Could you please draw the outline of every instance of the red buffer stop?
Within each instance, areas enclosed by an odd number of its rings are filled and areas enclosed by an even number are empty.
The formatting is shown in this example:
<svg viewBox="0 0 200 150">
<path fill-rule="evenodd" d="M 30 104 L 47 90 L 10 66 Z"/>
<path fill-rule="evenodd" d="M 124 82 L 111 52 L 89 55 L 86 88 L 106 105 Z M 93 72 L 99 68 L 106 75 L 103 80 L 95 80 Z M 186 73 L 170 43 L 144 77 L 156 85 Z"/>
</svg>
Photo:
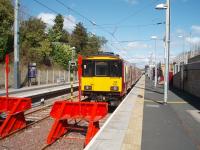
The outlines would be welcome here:
<svg viewBox="0 0 200 150">
<path fill-rule="evenodd" d="M 106 116 L 108 112 L 108 104 L 103 102 L 73 102 L 61 101 L 57 101 L 59 102 L 55 102 L 50 113 L 51 117 L 55 118 L 54 119 L 54 123 L 51 129 L 47 139 L 47 144 L 51 144 L 52 143 L 57 139 L 65 134 L 70 130 L 74 128 L 76 126 L 71 126 L 68 121 L 72 119 L 77 120 L 83 120 L 88 122 L 88 124 L 85 141 L 86 146 L 98 131 L 100 129 L 99 124 L 99 120 L 100 120 Z"/>
<path fill-rule="evenodd" d="M 0 114 L 4 113 L 6 117 L 5 118 L 3 117 L 0 118 L 0 137 L 4 137 L 13 132 L 20 129 L 25 127 L 26 125 L 26 123 L 24 115 L 24 111 L 30 109 L 31 107 L 31 99 L 29 98 L 25 98 L 7 97 L 0 97 Z"/>
<path fill-rule="evenodd" d="M 25 127 L 26 125 L 24 114 L 25 111 L 31 108 L 31 104 L 32 100 L 29 98 L 25 98 L 9 97 L 8 94 L 8 83 L 9 65 L 9 57 L 7 54 L 5 59 L 6 65 L 5 72 L 6 70 L 6 96 L 4 97 L 0 97 L 0 137 L 4 137 L 8 135 L 13 132 Z"/>
</svg>

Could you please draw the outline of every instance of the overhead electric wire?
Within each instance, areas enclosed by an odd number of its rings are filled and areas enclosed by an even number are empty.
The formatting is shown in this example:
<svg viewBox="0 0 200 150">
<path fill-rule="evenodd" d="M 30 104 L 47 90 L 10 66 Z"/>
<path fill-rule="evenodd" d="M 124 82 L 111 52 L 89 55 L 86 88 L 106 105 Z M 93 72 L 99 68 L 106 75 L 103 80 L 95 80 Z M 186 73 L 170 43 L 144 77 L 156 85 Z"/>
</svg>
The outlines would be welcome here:
<svg viewBox="0 0 200 150">
<path fill-rule="evenodd" d="M 72 10 L 78 14 L 82 17 L 86 19 L 91 23 L 94 25 L 99 27 L 103 30 L 108 33 L 112 36 L 113 36 L 112 33 L 106 30 L 102 27 L 99 25 L 98 25 L 83 15 L 73 9 L 71 9 L 71 8 L 67 6 L 63 3 L 58 0 L 55 0 L 58 2 L 62 5 L 71 10 Z M 50 8 L 44 4 L 37 0 L 34 0 L 35 2 L 44 7 L 57 14 L 58 14 L 60 13 Z M 69 19 L 68 17 L 67 19 Z"/>
<path fill-rule="evenodd" d="M 153 0 L 153 3 L 152 1 L 146 5 L 143 6 L 145 7 L 142 7 L 133 13 L 123 18 L 116 23 L 117 24 L 122 24 L 122 22 L 124 22 L 131 17 L 136 15 L 140 13 L 145 10 L 145 8 L 149 7 L 150 6 L 156 2 L 160 1 L 158 0 Z"/>
<path fill-rule="evenodd" d="M 102 26 L 107 29 L 118 28 L 131 28 L 135 27 L 139 28 L 144 27 L 155 26 L 165 24 L 165 22 L 159 22 L 159 23 L 145 24 L 141 24 L 135 25 L 137 24 L 133 25 L 122 25 L 120 26 L 112 25 Z"/>
<path fill-rule="evenodd" d="M 26 15 L 30 17 L 31 18 L 36 18 L 38 17 L 34 16 L 27 12 L 21 9 L 19 9 L 19 13 L 20 11 L 21 13 Z M 54 19 L 49 18 L 49 20 L 53 21 L 54 23 Z M 52 26 L 51 25 L 51 24 L 45 22 L 45 24 Z M 20 4 L 20 6 L 27 7 L 24 5 Z M 15 8 L 14 7 L 14 9 L 15 9 Z"/>
<path fill-rule="evenodd" d="M 97 24 L 96 23 L 87 17 L 83 15 L 79 12 L 77 10 L 73 9 L 65 4 L 59 0 L 56 0 L 59 4 L 68 9 L 72 11 L 78 15 L 85 19 L 93 25 Z"/>
<path fill-rule="evenodd" d="M 148 41 L 152 41 L 152 39 L 145 39 L 143 40 L 139 39 L 137 40 L 129 40 L 125 41 L 127 40 L 121 41 L 117 41 L 120 43 L 126 43 L 131 42 L 135 42 Z M 117 43 L 116 43 L 113 41 L 110 42 L 112 43 L 119 44 Z"/>
<path fill-rule="evenodd" d="M 102 26 L 97 24 L 93 21 L 87 17 L 83 15 L 77 11 L 66 5 L 62 2 L 60 0 L 56 0 L 57 2 L 66 8 L 69 9 L 77 14 L 88 21 L 89 22 L 94 26 L 98 27 L 104 31 L 105 32 L 109 34 L 117 41 L 116 37 L 109 31 L 108 31 L 103 27 Z"/>
<path fill-rule="evenodd" d="M 124 47 L 120 44 L 123 43 L 128 42 L 128 41 L 120 41 L 115 37 L 114 33 L 113 33 L 109 31 L 102 25 L 97 24 L 93 21 L 87 17 L 83 15 L 79 12 L 66 5 L 62 2 L 60 0 L 56 0 L 59 4 L 68 9 L 72 11 L 83 18 L 84 19 L 86 20 L 94 26 L 99 28 L 103 31 L 110 35 L 116 42 L 114 43 L 119 43 L 121 48 L 122 47 Z M 152 2 L 150 3 L 147 4 L 149 5 L 146 5 L 140 9 L 138 10 L 134 13 L 130 15 L 129 16 L 122 19 L 117 23 L 118 24 L 132 16 L 137 14 L 141 12 L 145 8 L 151 4 L 155 2 Z M 60 14 L 60 13 L 51 8 L 47 6 L 41 2 L 37 0 L 34 0 L 35 2 L 49 10 L 53 12 L 53 13 Z M 153 24 L 139 25 L 133 25 L 132 28 L 133 26 L 140 27 L 145 26 L 149 26 L 161 24 L 163 23 L 155 23 L 157 24 Z M 117 49 L 115 46 L 113 46 L 112 42 L 108 43 L 114 48 L 119 51 L 120 51 L 118 47 Z M 64 17 L 68 20 L 74 23 L 71 19 Z M 132 42 L 141 41 L 143 40 L 135 40 L 133 41 Z M 118 26 L 116 25 L 115 24 L 115 28 L 118 28 Z M 142 41 L 147 41 L 148 40 L 144 40 Z M 157 1 L 159 0 L 154 1 L 156 2 Z M 131 41 L 129 41 L 130 43 Z"/>
<path fill-rule="evenodd" d="M 25 15 L 31 18 L 35 18 L 35 16 L 31 15 L 31 14 L 26 12 L 23 10 L 19 9 L 19 13 L 20 12 Z M 52 26 L 50 24 L 46 23 L 44 24 L 46 24 L 50 26 Z M 55 20 L 51 19 L 49 20 L 53 21 Z M 15 9 L 15 8 L 14 7 L 14 9 Z"/>
<path fill-rule="evenodd" d="M 56 11 L 53 9 L 52 9 L 44 4 L 40 2 L 37 0 L 32 0 L 34 1 L 40 5 L 46 8 L 54 13 L 59 14 L 60 14 L 60 13 Z M 105 29 L 99 25 L 95 24 L 95 26 L 99 26 L 103 31 L 111 35 L 115 41 L 116 39 L 117 43 L 118 41 L 114 35 L 110 32 Z M 84 16 L 80 14 L 78 14 L 85 18 L 87 18 L 87 20 L 91 22 L 92 24 L 92 21 L 91 20 Z M 31 17 L 33 17 L 33 16 L 27 13 L 26 13 L 23 11 L 25 14 Z M 68 18 L 67 18 L 68 20 L 70 19 Z M 117 49 L 116 46 L 115 49 Z M 75 11 L 74 9 L 73 11 Z"/>
<path fill-rule="evenodd" d="M 53 9 L 52 9 L 46 5 L 37 0 L 32 0 L 34 1 L 40 5 L 51 11 L 56 14 L 60 14 L 60 13 L 56 11 Z M 71 22 L 72 23 L 73 23 L 75 22 L 71 20 L 71 19 L 64 16 L 62 16 Z"/>
<path fill-rule="evenodd" d="M 97 28 L 103 29 L 101 30 L 107 33 L 112 36 L 114 40 L 119 41 L 117 39 L 112 32 L 108 31 L 103 27 L 102 26 L 97 24 L 93 21 L 87 17 L 83 15 L 77 11 L 66 5 L 62 2 L 59 0 L 55 0 L 64 7 L 68 9 L 69 9 L 77 14 L 88 21 L 89 22 L 94 26 L 99 27 Z"/>
</svg>

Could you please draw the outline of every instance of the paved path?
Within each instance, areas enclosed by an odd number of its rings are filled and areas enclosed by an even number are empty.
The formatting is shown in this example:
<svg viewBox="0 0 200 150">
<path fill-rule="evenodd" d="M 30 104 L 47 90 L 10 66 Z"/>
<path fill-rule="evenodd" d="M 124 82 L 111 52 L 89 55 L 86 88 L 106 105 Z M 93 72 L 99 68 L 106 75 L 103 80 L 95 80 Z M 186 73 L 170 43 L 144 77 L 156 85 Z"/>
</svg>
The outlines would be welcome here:
<svg viewBox="0 0 200 150">
<path fill-rule="evenodd" d="M 142 145 L 142 150 L 193 150 L 200 149 L 200 112 L 199 114 L 200 99 L 189 96 L 185 93 L 183 93 L 176 91 L 169 91 L 168 104 L 164 105 L 162 104 L 163 100 L 163 86 L 159 86 L 155 89 L 152 82 L 146 78 L 144 112 L 143 126 Z"/>
</svg>

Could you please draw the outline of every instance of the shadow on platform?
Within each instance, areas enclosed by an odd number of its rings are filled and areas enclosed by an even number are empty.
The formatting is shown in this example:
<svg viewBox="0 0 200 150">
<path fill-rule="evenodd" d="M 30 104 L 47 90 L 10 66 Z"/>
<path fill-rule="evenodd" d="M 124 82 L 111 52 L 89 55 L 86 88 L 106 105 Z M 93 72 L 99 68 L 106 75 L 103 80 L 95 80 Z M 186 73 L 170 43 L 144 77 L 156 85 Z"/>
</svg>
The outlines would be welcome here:
<svg viewBox="0 0 200 150">
<path fill-rule="evenodd" d="M 199 98 L 188 93 L 184 91 L 179 90 L 174 88 L 171 88 L 170 91 L 174 93 L 176 95 L 182 99 L 187 102 L 195 108 L 199 110 L 200 110 L 200 98 Z"/>
</svg>

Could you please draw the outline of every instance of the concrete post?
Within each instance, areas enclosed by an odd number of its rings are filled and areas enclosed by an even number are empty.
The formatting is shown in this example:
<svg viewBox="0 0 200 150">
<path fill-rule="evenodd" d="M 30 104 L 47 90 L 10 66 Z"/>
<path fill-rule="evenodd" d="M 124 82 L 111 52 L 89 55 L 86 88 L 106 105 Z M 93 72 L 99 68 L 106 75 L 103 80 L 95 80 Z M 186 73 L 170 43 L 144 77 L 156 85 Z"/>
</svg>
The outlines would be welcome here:
<svg viewBox="0 0 200 150">
<path fill-rule="evenodd" d="M 165 69 L 165 76 L 164 91 L 164 103 L 167 103 L 168 97 L 169 80 L 169 64 L 170 48 L 170 0 L 167 0 L 166 18 L 166 54 Z"/>
<path fill-rule="evenodd" d="M 18 20 L 19 14 L 18 12 L 19 8 L 19 1 L 17 0 L 15 0 L 15 4 L 14 15 L 15 13 L 14 22 L 14 88 L 18 89 L 19 87 L 20 89 L 20 79 L 19 64 L 19 21 L 18 23 L 19 19 Z"/>
</svg>

